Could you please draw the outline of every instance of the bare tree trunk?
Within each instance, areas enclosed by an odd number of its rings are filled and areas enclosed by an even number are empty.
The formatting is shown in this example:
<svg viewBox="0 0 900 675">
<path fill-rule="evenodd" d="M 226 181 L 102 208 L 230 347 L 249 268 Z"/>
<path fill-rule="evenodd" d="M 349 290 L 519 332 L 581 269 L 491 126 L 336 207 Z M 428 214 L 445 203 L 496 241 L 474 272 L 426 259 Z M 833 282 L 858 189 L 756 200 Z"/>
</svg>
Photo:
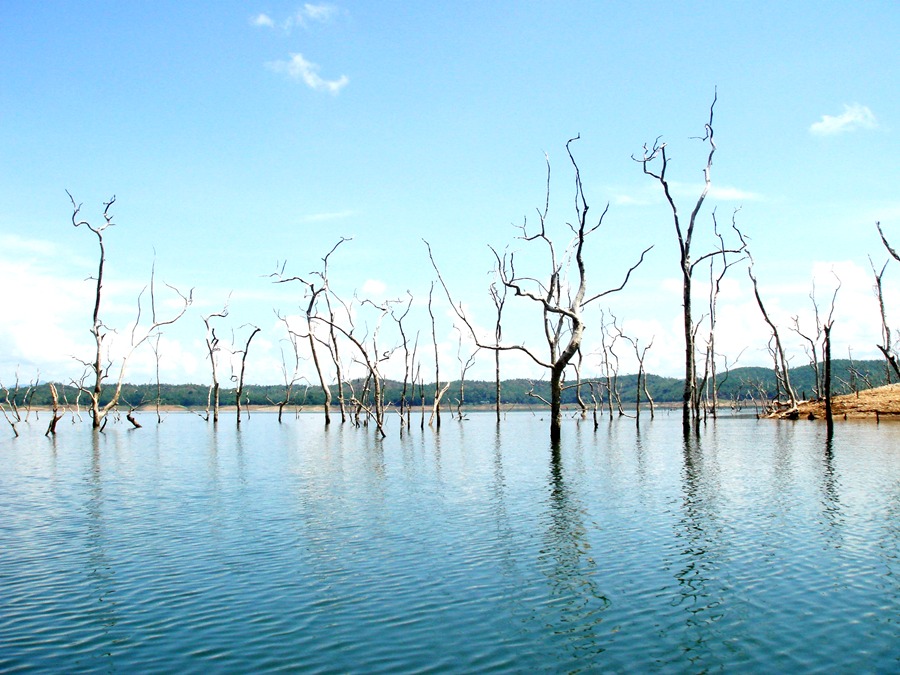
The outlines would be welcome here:
<svg viewBox="0 0 900 675">
<path fill-rule="evenodd" d="M 782 346 L 776 325 L 772 322 L 767 313 L 758 290 L 757 280 L 753 274 L 752 269 L 748 269 L 748 273 L 752 282 L 757 303 L 765 321 L 769 326 L 772 333 L 775 346 L 775 354 L 776 364 L 780 365 L 781 375 L 780 382 L 784 386 L 785 392 L 789 399 L 789 404 L 791 408 L 796 408 L 796 396 L 790 382 L 790 378 L 788 365 L 784 350 Z"/>
<path fill-rule="evenodd" d="M 825 372 L 824 376 L 825 400 L 826 432 L 828 438 L 831 439 L 834 432 L 831 387 L 831 381 L 832 377 L 831 368 L 831 336 L 832 322 L 828 321 L 823 327 L 824 333 L 824 355 L 825 363 L 824 368 Z"/>
<path fill-rule="evenodd" d="M 213 423 L 216 424 L 219 418 L 220 390 L 220 385 L 217 372 L 219 347 L 220 341 L 216 334 L 215 329 L 210 323 L 213 318 L 224 318 L 228 316 L 228 304 L 227 302 L 220 312 L 210 314 L 206 316 L 202 317 L 206 328 L 206 343 L 211 370 L 212 380 L 208 393 L 206 411 L 206 420 L 209 420 L 210 406 L 212 403 L 213 413 Z"/>
<path fill-rule="evenodd" d="M 103 428 L 107 414 L 118 405 L 127 364 L 129 358 L 140 345 L 158 332 L 161 327 L 175 322 L 182 316 L 192 301 L 192 295 L 185 296 L 171 286 L 183 301 L 183 308 L 171 319 L 158 321 L 155 315 L 155 298 L 151 280 L 151 303 L 153 307 L 153 315 L 152 324 L 143 337 L 137 339 L 136 334 L 141 314 L 141 295 L 138 296 L 138 315 L 131 332 L 131 348 L 122 359 L 114 392 L 106 404 L 101 405 L 103 382 L 108 377 L 110 364 L 106 368 L 103 363 L 104 345 L 108 330 L 100 316 L 105 260 L 105 247 L 103 237 L 106 229 L 114 225 L 110 210 L 115 201 L 114 196 L 104 204 L 103 216 L 104 224 L 95 227 L 85 220 L 78 220 L 81 207 L 67 190 L 73 209 L 71 221 L 76 228 L 83 225 L 97 237 L 99 248 L 99 256 L 94 296 L 91 333 L 95 342 L 95 352 L 92 362 L 83 362 L 94 382 L 90 389 L 85 386 L 83 378 L 77 386 L 90 397 L 92 426 L 95 430 Z"/>
<path fill-rule="evenodd" d="M 400 408 L 399 412 L 401 424 L 400 425 L 401 432 L 403 430 L 407 411 L 409 407 L 408 395 L 409 383 L 412 365 L 408 339 L 403 326 L 403 321 L 408 314 L 412 304 L 413 296 L 408 292 L 409 300 L 403 313 L 398 316 L 392 311 L 391 313 L 398 326 L 401 337 L 404 359 L 404 372 L 402 388 L 400 400 Z"/>
<path fill-rule="evenodd" d="M 501 419 L 501 390 L 502 386 L 501 381 L 500 358 L 500 346 L 502 338 L 502 314 L 506 299 L 507 287 L 501 283 L 499 291 L 496 284 L 492 283 L 490 287 L 490 294 L 494 304 L 496 312 L 496 318 L 494 334 L 496 349 L 494 349 L 495 381 L 495 406 L 496 420 L 499 425 Z"/>
<path fill-rule="evenodd" d="M 652 147 L 644 146 L 643 157 L 634 159 L 642 163 L 644 173 L 654 178 L 660 183 L 671 211 L 680 253 L 680 266 L 682 277 L 683 315 L 683 326 L 685 349 L 685 371 L 682 401 L 682 426 L 684 434 L 699 433 L 699 394 L 696 377 L 695 333 L 692 312 L 692 276 L 695 266 L 705 259 L 714 256 L 723 255 L 727 252 L 740 253 L 746 248 L 742 238 L 742 246 L 738 249 L 720 249 L 692 259 L 691 252 L 692 240 L 698 214 L 711 188 L 711 169 L 716 148 L 713 126 L 714 109 L 717 101 L 717 92 L 710 106 L 708 121 L 705 125 L 705 134 L 700 140 L 708 144 L 709 148 L 704 174 L 704 186 L 692 209 L 686 228 L 682 224 L 666 175 L 668 164 L 665 143 L 660 144 L 658 137 Z M 658 157 L 662 165 L 656 173 L 649 167 Z"/>
<path fill-rule="evenodd" d="M 241 423 L 241 403 L 243 392 L 246 361 L 249 351 L 250 344 L 253 338 L 261 329 L 255 326 L 250 326 L 253 330 L 248 338 L 242 353 L 241 363 L 239 373 L 236 382 L 236 423 L 239 427 Z"/>
<path fill-rule="evenodd" d="M 57 389 L 54 383 L 50 382 L 49 386 L 52 402 L 52 416 L 47 430 L 45 436 L 55 435 L 58 422 L 62 419 L 62 415 L 59 412 L 59 402 Z"/>
<path fill-rule="evenodd" d="M 431 321 L 435 360 L 435 384 L 434 407 L 429 425 L 434 421 L 436 429 L 440 430 L 441 425 L 440 404 L 441 399 L 449 384 L 445 388 L 441 389 L 440 385 L 439 364 L 439 355 L 435 318 L 432 307 L 432 300 L 434 283 L 432 282 L 428 298 L 428 311 Z"/>
</svg>

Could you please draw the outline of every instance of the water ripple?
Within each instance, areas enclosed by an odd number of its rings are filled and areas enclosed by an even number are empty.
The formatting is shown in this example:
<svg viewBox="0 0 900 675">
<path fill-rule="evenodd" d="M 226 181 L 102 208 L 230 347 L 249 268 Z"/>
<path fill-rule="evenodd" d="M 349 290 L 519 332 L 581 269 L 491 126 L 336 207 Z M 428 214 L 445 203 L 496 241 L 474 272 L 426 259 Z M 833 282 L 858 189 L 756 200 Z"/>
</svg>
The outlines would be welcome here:
<svg viewBox="0 0 900 675">
<path fill-rule="evenodd" d="M 761 424 L 755 420 L 719 420 L 698 443 L 683 445 L 675 418 L 627 424 L 567 426 L 561 451 L 550 453 L 542 423 L 529 415 L 513 416 L 498 433 L 490 415 L 444 425 L 438 437 L 428 430 L 376 441 L 370 431 L 338 425 L 326 432 L 308 415 L 279 426 L 272 417 L 257 415 L 239 432 L 224 425 L 214 432 L 197 417 L 175 416 L 132 435 L 117 427 L 96 438 L 83 428 L 67 429 L 53 445 L 25 424 L 22 438 L 0 442 L 0 672 L 138 671 L 142 672 L 279 671 L 329 673 L 463 672 L 852 671 L 893 672 L 900 664 L 900 526 L 900 428 L 852 426 L 828 448 L 812 426 Z"/>
</svg>

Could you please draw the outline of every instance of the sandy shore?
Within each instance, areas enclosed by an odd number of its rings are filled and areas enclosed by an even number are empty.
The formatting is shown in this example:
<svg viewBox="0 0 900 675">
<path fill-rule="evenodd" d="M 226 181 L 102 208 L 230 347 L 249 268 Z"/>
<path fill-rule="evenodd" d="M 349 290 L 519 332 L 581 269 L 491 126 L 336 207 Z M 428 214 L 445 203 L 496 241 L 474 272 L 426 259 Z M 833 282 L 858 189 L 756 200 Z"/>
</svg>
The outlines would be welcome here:
<svg viewBox="0 0 900 675">
<path fill-rule="evenodd" d="M 837 419 L 871 419 L 892 418 L 900 420 L 900 384 L 893 384 L 861 391 L 857 393 L 834 397 L 832 401 L 833 417 Z M 795 416 L 800 419 L 825 419 L 825 406 L 824 401 L 809 401 L 798 404 Z M 772 416 L 778 418 L 784 418 L 792 416 L 789 411 L 782 411 Z"/>
</svg>

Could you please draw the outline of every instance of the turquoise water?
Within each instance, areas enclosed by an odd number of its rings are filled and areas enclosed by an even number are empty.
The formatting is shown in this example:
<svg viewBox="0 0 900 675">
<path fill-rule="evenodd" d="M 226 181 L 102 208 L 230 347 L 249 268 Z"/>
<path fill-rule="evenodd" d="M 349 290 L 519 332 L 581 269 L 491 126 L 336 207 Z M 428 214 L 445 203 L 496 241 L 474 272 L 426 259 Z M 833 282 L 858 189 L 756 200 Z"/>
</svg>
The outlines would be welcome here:
<svg viewBox="0 0 900 675">
<path fill-rule="evenodd" d="M 900 660 L 900 425 L 840 423 L 829 446 L 819 425 L 726 418 L 708 426 L 700 443 L 684 446 L 678 416 L 643 419 L 639 434 L 630 420 L 593 426 L 567 421 L 559 454 L 550 451 L 545 420 L 516 412 L 497 429 L 493 416 L 475 414 L 463 423 L 445 420 L 440 433 L 416 428 L 401 438 L 394 420 L 384 441 L 370 430 L 337 425 L 326 431 L 316 414 L 277 423 L 274 415 L 255 414 L 236 431 L 230 419 L 213 428 L 195 415 L 171 415 L 159 426 L 149 415 L 140 431 L 111 424 L 103 435 L 65 420 L 56 439 L 44 438 L 45 422 L 19 426 L 23 437 L 0 439 L 0 672 L 255 672 L 281 670 L 324 673 L 425 672 L 899 672 Z"/>
</svg>

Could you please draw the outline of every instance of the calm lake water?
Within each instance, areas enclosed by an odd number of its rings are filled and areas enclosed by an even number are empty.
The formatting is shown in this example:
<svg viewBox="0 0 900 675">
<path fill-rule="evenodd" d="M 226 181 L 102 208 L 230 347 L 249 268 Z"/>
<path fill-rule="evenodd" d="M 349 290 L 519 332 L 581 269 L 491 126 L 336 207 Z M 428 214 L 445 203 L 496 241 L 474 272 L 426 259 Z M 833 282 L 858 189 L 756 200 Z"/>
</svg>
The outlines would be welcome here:
<svg viewBox="0 0 900 675">
<path fill-rule="evenodd" d="M 840 423 L 830 448 L 818 423 L 725 418 L 707 426 L 701 442 L 684 446 L 677 414 L 643 420 L 639 434 L 630 420 L 593 427 L 567 420 L 559 455 L 550 452 L 546 422 L 528 413 L 514 413 L 498 429 L 491 414 L 474 414 L 463 423 L 445 418 L 440 434 L 417 428 L 402 438 L 393 419 L 387 440 L 344 424 L 324 430 L 318 414 L 277 422 L 274 415 L 256 413 L 237 431 L 229 417 L 216 430 L 195 415 L 170 415 L 161 426 L 149 415 L 140 431 L 112 423 L 102 435 L 65 420 L 56 439 L 43 438 L 46 421 L 21 426 L 22 437 L 0 439 L 0 671 L 247 672 L 282 670 L 305 672 L 900 672 L 900 425 Z"/>
</svg>

